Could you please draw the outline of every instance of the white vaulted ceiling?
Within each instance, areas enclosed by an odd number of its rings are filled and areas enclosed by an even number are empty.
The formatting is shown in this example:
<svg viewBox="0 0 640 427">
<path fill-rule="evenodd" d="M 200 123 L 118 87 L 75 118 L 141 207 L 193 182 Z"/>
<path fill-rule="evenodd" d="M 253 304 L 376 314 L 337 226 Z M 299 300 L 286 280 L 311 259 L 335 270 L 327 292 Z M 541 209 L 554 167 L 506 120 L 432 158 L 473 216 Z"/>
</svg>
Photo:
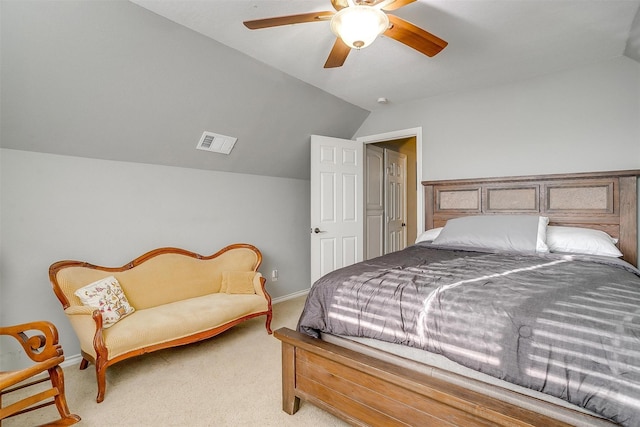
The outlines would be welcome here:
<svg viewBox="0 0 640 427">
<path fill-rule="evenodd" d="M 130 0 L 136 4 L 220 42 L 351 103 L 368 110 L 381 107 L 375 101 L 381 96 L 395 104 L 448 92 L 465 90 L 528 78 L 622 55 L 634 56 L 634 44 L 632 27 L 640 5 L 640 0 L 420 0 L 391 12 L 449 42 L 448 46 L 437 56 L 429 58 L 389 38 L 381 37 L 369 47 L 350 53 L 343 67 L 324 70 L 323 65 L 335 40 L 327 21 L 284 26 L 258 30 L 248 30 L 241 22 L 248 20 L 315 11 L 333 10 L 329 0 Z"/>
</svg>

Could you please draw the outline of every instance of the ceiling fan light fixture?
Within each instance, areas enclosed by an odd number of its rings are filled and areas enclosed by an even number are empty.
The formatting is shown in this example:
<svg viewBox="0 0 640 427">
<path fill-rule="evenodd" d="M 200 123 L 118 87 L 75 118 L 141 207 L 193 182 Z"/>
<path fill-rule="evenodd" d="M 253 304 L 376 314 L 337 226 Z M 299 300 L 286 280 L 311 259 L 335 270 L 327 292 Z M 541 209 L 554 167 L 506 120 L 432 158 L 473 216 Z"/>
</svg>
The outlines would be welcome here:
<svg viewBox="0 0 640 427">
<path fill-rule="evenodd" d="M 387 16 L 384 12 L 377 8 L 369 6 L 356 5 L 344 8 L 339 11 L 332 17 L 330 25 L 332 31 L 336 36 L 340 37 L 345 44 L 351 48 L 360 49 L 369 45 L 381 34 L 389 28 L 389 20 Z"/>
</svg>

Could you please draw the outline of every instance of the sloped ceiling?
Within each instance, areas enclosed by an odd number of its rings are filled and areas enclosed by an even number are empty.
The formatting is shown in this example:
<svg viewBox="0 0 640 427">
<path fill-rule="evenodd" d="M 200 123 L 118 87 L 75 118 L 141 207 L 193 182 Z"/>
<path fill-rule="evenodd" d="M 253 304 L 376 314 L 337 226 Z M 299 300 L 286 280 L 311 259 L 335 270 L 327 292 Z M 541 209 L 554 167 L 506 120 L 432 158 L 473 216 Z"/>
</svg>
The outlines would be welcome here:
<svg viewBox="0 0 640 427">
<path fill-rule="evenodd" d="M 250 31 L 241 23 L 247 20 L 315 11 L 333 11 L 330 0 L 218 0 L 214 1 L 178 0 L 131 0 L 135 3 L 205 35 L 365 109 L 372 110 L 386 107 L 375 102 L 381 96 L 397 104 L 448 92 L 461 91 L 524 79 L 623 55 L 628 43 L 634 18 L 638 13 L 640 2 L 635 0 L 418 0 L 390 13 L 401 17 L 449 42 L 448 46 L 437 56 L 429 58 L 389 38 L 381 37 L 367 48 L 350 53 L 343 67 L 334 69 L 322 68 L 335 39 L 327 21 L 293 25 Z"/>
<path fill-rule="evenodd" d="M 312 133 L 350 139 L 366 118 L 369 112 L 202 35 L 159 16 L 125 0 L 44 0 L 40 1 L 1 1 L 1 106 L 0 141 L 3 148 L 85 157 L 300 179 L 309 178 L 309 140 Z M 238 137 L 230 156 L 195 150 L 203 131 Z"/>
<path fill-rule="evenodd" d="M 328 0 L 39 0 L 1 0 L 0 5 L 1 32 L 0 97 L 0 147 L 67 155 L 301 179 L 308 179 L 309 137 L 311 133 L 351 139 L 371 111 L 421 98 L 509 82 L 625 55 L 638 60 L 638 12 L 640 0 L 418 0 L 394 13 L 449 41 L 449 47 L 432 59 L 383 36 L 368 48 L 350 54 L 344 67 L 328 70 L 321 68 L 334 40 L 326 21 L 250 32 L 241 21 L 331 8 Z M 229 157 L 194 149 L 204 130 L 239 138 Z M 378 97 L 388 97 L 390 105 L 377 104 Z"/>
</svg>

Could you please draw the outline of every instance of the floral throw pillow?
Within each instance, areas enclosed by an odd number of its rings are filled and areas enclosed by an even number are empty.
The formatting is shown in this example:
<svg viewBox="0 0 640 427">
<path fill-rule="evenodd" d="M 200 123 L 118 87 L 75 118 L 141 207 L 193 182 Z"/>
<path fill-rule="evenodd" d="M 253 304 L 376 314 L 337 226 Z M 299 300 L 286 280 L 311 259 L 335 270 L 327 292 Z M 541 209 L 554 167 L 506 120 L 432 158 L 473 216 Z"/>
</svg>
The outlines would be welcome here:
<svg viewBox="0 0 640 427">
<path fill-rule="evenodd" d="M 75 291 L 75 295 L 80 299 L 83 305 L 99 309 L 102 315 L 104 328 L 108 328 L 123 318 L 136 311 L 129 303 L 117 279 L 113 276 L 108 277 L 87 285 Z"/>
</svg>

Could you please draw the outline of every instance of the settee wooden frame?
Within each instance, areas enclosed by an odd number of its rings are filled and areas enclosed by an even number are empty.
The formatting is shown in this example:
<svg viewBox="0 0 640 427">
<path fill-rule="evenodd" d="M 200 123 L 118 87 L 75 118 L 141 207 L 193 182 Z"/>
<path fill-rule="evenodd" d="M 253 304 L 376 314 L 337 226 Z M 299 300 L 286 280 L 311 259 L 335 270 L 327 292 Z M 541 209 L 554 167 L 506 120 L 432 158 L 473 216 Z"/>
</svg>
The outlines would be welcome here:
<svg viewBox="0 0 640 427">
<path fill-rule="evenodd" d="M 106 389 L 106 369 L 110 366 L 127 359 L 160 350 L 193 343 L 213 337 L 245 321 L 255 317 L 266 315 L 266 329 L 268 334 L 272 334 L 271 326 L 272 316 L 272 300 L 265 287 L 266 278 L 260 277 L 261 287 L 268 304 L 268 310 L 247 315 L 217 327 L 191 335 L 130 351 L 111 359 L 108 358 L 108 350 L 105 344 L 103 333 L 103 319 L 99 310 L 93 310 L 92 317 L 96 326 L 93 344 L 97 356 L 95 358 L 81 350 L 82 359 L 80 366 L 81 371 L 86 369 L 91 362 L 95 365 L 98 390 L 96 400 L 98 404 L 104 400 Z M 94 265 L 86 262 L 69 260 L 56 262 L 49 267 L 49 278 L 55 294 L 62 305 L 63 309 L 70 307 L 70 303 L 58 284 L 57 275 L 60 270 L 71 267 L 84 267 L 114 273 L 129 270 L 157 256 L 164 254 L 178 254 L 201 260 L 207 260 L 215 258 L 228 251 L 239 248 L 245 248 L 254 252 L 257 258 L 255 269 L 257 271 L 262 262 L 262 253 L 253 245 L 242 243 L 230 245 L 211 255 L 205 256 L 179 248 L 167 247 L 156 249 L 148 252 L 120 267 L 107 267 Z"/>
<path fill-rule="evenodd" d="M 398 356 L 387 354 L 384 360 L 296 332 L 285 327 L 275 331 L 274 336 L 282 342 L 282 402 L 285 413 L 295 414 L 302 400 L 316 405 L 353 425 L 456 426 L 563 426 L 571 425 L 599 426 L 615 424 L 587 414 L 507 390 L 503 390 L 505 394 L 516 393 L 518 401 L 528 401 L 531 405 L 518 405 L 485 393 L 411 369 L 407 369 Z M 550 225 L 578 226 L 602 230 L 619 239 L 619 246 L 629 264 L 638 265 L 637 182 L 640 170 L 623 171 L 423 182 L 425 194 L 425 225 L 427 229 L 443 225 L 449 219 L 466 215 L 489 214 L 538 214 L 550 217 Z M 513 195 L 517 200 L 512 203 L 499 198 L 492 205 L 491 194 Z M 591 190 L 597 195 L 594 206 L 587 206 Z"/>
</svg>

